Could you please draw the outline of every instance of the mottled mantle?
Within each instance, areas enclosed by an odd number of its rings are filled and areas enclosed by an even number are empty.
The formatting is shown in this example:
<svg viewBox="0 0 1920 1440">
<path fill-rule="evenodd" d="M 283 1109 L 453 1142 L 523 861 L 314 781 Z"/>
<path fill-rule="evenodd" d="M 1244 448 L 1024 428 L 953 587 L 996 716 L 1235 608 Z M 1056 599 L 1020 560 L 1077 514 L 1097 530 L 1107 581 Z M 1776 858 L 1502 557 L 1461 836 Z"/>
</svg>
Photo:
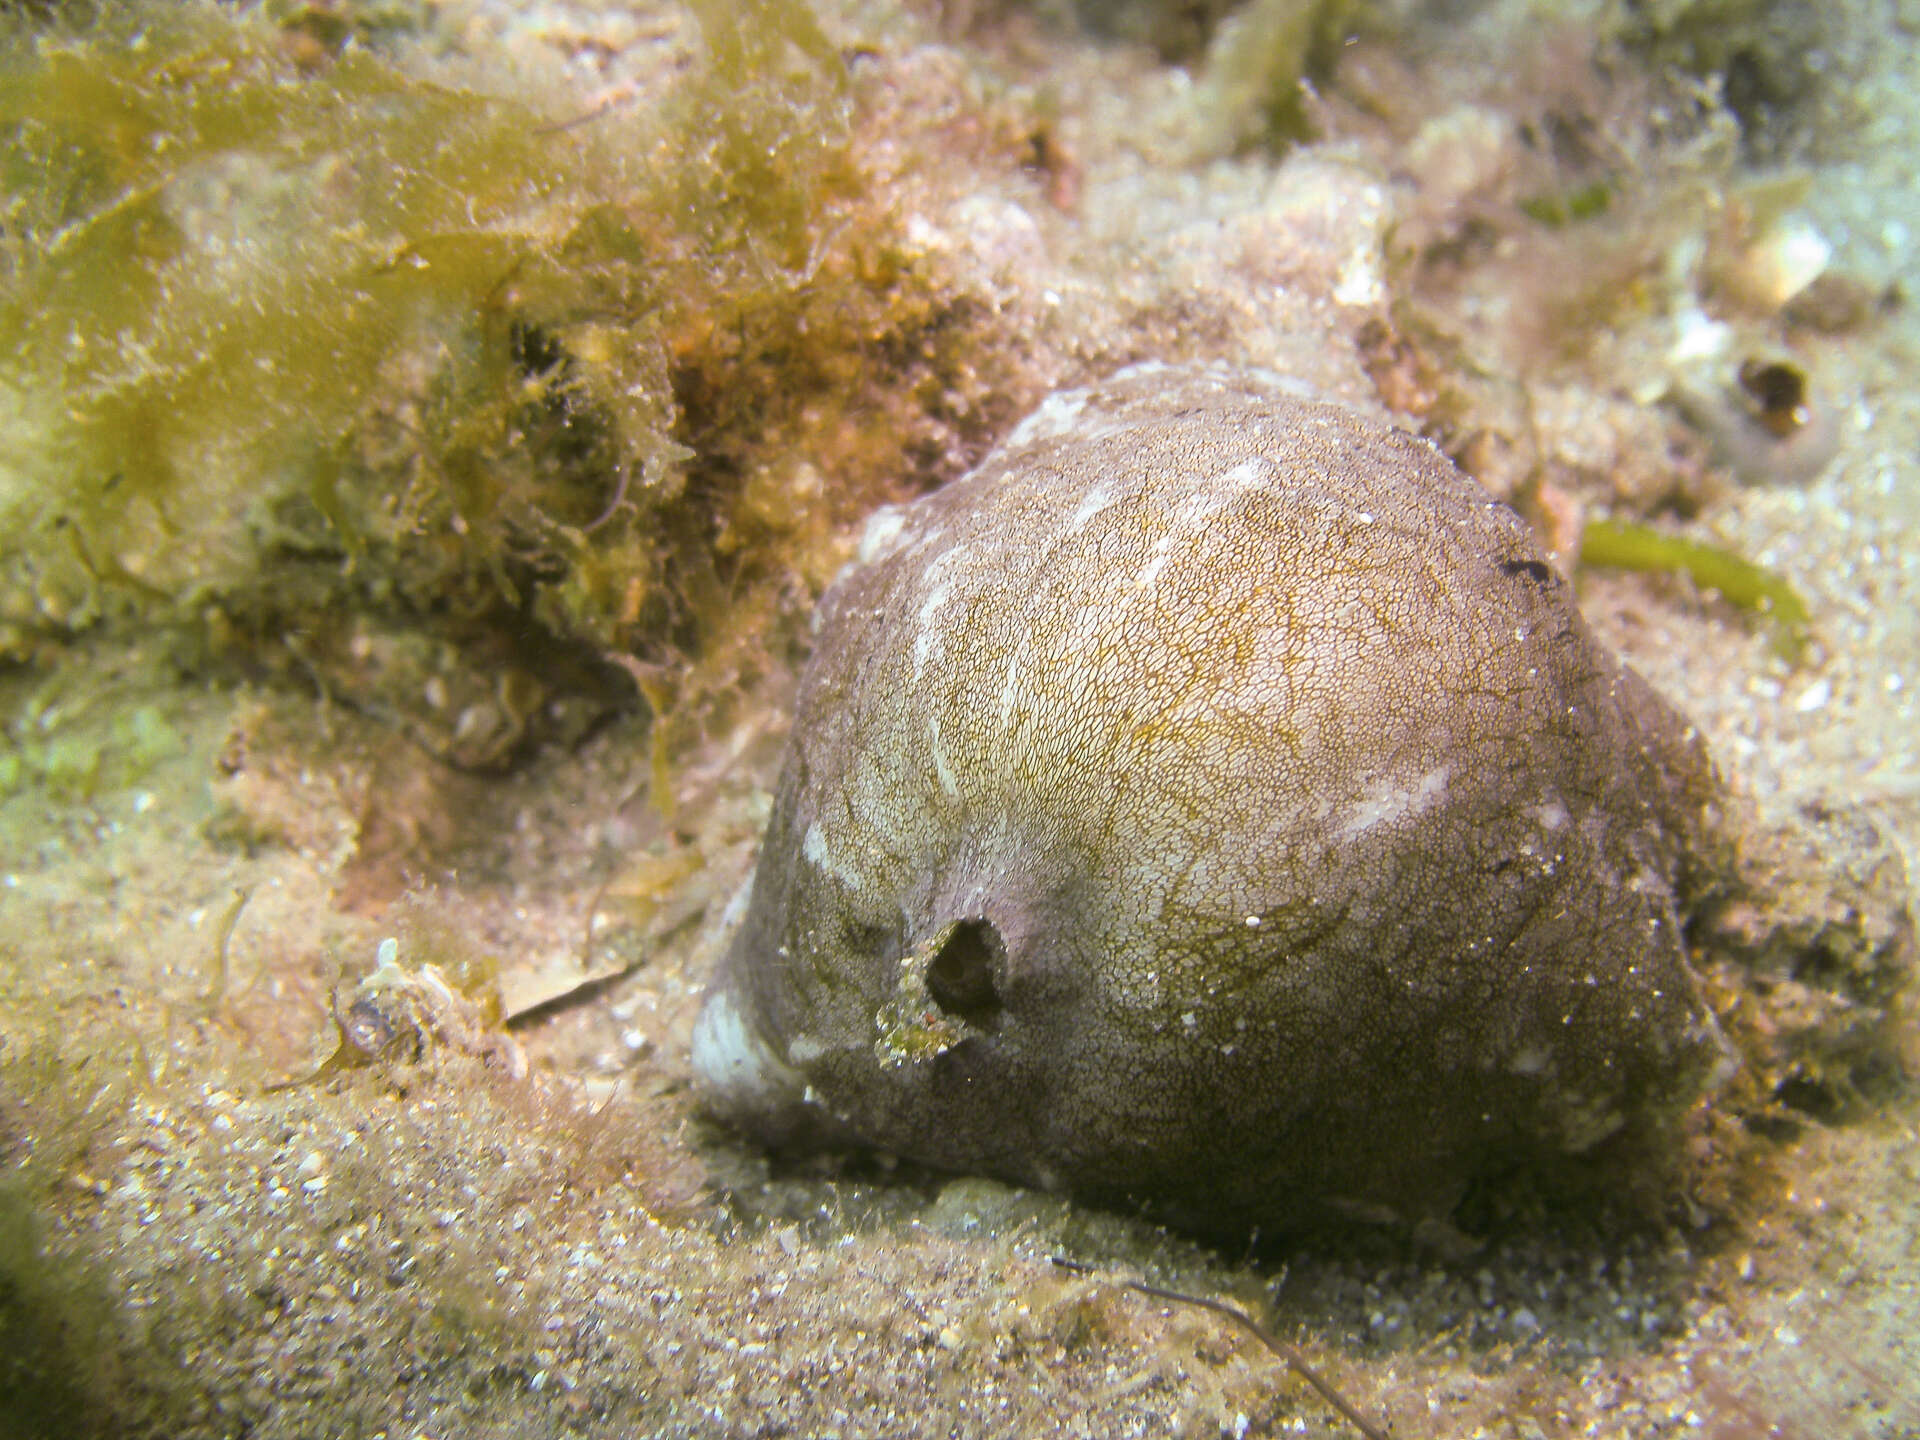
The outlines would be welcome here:
<svg viewBox="0 0 1920 1440">
<path fill-rule="evenodd" d="M 1443 1213 L 1477 1173 L 1658 1129 L 1695 1097 L 1726 1053 L 1681 948 L 1682 898 L 1714 795 L 1710 765 L 1688 725 L 1593 638 L 1523 522 L 1421 440 L 1264 372 L 1149 366 L 1049 399 L 973 474 L 912 506 L 880 513 L 827 598 L 749 908 L 696 1032 L 695 1057 L 715 1109 L 775 1142 L 866 1144 L 929 1162 L 1113 1200 L 1147 1199 L 1173 1220 L 1206 1228 L 1285 1224 L 1329 1213 Z"/>
</svg>

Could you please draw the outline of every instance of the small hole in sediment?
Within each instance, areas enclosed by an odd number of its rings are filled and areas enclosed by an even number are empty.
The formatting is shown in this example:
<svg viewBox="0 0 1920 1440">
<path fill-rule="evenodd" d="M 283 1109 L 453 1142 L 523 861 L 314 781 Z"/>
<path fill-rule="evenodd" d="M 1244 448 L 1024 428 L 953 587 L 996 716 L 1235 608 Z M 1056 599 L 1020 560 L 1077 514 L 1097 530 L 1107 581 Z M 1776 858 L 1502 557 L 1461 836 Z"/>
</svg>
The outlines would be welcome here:
<svg viewBox="0 0 1920 1440">
<path fill-rule="evenodd" d="M 956 923 L 930 961 L 925 976 L 928 992 L 943 1011 L 966 1022 L 983 1028 L 997 1016 L 1002 1006 L 997 976 L 1005 950 L 1000 936 L 989 921 L 975 918 Z"/>
</svg>

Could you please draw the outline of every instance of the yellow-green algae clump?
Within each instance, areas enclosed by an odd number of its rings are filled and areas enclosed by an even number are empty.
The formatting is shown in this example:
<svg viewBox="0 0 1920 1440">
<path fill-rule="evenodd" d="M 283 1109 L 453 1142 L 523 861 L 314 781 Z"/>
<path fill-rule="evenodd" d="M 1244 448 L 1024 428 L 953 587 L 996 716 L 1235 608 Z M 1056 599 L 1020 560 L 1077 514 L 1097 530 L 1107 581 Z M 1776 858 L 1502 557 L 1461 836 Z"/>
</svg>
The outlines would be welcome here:
<svg viewBox="0 0 1920 1440">
<path fill-rule="evenodd" d="M 935 396 L 990 383 L 991 366 L 940 284 L 904 247 L 857 165 L 852 86 L 839 55 L 798 0 L 697 5 L 699 63 L 629 106 L 594 115 L 581 95 L 346 43 L 331 54 L 259 9 L 135 4 L 82 22 L 7 20 L 0 71 L 0 566 L 0 659 L 42 659 L 101 621 L 176 627 L 193 653 L 277 666 L 403 726 L 448 761 L 493 768 L 541 739 L 574 734 L 639 679 L 654 706 L 693 709 L 739 674 L 793 591 L 824 580 L 833 527 L 873 497 L 869 434 L 913 435 Z M 825 403 L 827 440 L 795 445 Z"/>
<path fill-rule="evenodd" d="M 1741 610 L 1770 619 L 1775 625 L 1775 648 L 1786 658 L 1797 663 L 1806 651 L 1810 621 L 1805 602 L 1787 581 L 1770 571 L 1720 547 L 1662 533 L 1647 526 L 1610 520 L 1593 520 L 1583 528 L 1579 560 L 1586 566 L 1685 575 L 1702 590 L 1716 593 Z"/>
</svg>

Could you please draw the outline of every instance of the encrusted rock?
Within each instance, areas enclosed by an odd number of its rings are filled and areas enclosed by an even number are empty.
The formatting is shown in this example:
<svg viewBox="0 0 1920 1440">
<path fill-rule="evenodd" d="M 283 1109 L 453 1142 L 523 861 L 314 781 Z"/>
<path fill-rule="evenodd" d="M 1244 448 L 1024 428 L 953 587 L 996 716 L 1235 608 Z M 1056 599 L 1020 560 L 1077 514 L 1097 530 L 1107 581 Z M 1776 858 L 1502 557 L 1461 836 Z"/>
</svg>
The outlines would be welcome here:
<svg viewBox="0 0 1920 1440">
<path fill-rule="evenodd" d="M 1713 771 L 1690 726 L 1593 638 L 1523 522 L 1419 439 L 1264 371 L 1149 367 L 1051 398 L 969 477 L 870 522 L 859 557 L 828 594 L 748 912 L 696 1029 L 695 1058 L 714 1109 L 775 1143 L 872 1146 L 932 1164 L 1154 1207 L 1173 1221 L 1214 1230 L 1346 1214 L 1443 1214 L 1475 1175 L 1663 1132 L 1726 1061 L 1680 940 L 1687 897 L 1712 834 Z"/>
</svg>

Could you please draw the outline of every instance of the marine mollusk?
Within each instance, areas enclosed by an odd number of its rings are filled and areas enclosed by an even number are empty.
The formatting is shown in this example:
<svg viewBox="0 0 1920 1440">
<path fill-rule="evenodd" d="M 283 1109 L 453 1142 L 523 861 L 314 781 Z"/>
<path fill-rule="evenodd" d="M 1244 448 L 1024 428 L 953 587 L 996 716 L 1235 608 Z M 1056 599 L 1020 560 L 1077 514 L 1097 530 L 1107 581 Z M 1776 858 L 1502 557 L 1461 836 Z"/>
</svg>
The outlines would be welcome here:
<svg viewBox="0 0 1920 1440">
<path fill-rule="evenodd" d="M 788 756 L 746 914 L 696 1027 L 694 1059 L 714 1109 L 773 1142 L 873 1146 L 908 1158 L 1112 1200 L 1143 1199 L 1177 1222 L 1214 1229 L 1385 1207 L 1407 1217 L 1446 1207 L 1474 1175 L 1525 1158 L 1584 1152 L 1617 1132 L 1658 1127 L 1691 1102 L 1725 1051 L 1684 957 L 1677 892 L 1713 801 L 1712 769 L 1686 723 L 1594 639 L 1522 521 L 1420 439 L 1265 372 L 1147 366 L 1051 398 L 972 474 L 911 506 L 880 511 L 823 603 Z"/>
</svg>

